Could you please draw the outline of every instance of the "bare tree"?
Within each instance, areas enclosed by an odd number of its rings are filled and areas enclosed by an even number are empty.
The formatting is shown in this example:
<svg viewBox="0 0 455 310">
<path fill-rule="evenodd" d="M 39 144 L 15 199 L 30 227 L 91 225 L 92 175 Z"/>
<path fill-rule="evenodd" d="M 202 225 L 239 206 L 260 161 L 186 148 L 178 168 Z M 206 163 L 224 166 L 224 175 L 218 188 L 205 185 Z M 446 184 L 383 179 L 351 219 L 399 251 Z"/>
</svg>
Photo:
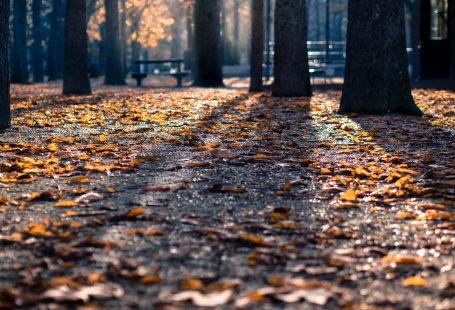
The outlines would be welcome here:
<svg viewBox="0 0 455 310">
<path fill-rule="evenodd" d="M 63 63 L 64 47 L 62 38 L 64 35 L 65 4 L 64 0 L 52 0 L 52 11 L 50 15 L 50 26 L 48 43 L 47 60 L 47 68 L 48 80 L 51 81 L 62 78 L 63 76 Z"/>
<path fill-rule="evenodd" d="M 27 9 L 26 0 L 13 0 L 13 42 L 12 51 L 11 82 L 14 83 L 26 84 L 29 80 L 27 53 L 26 22 Z"/>
<path fill-rule="evenodd" d="M 91 94 L 91 90 L 89 78 L 88 65 L 88 47 L 86 9 L 86 1 L 76 0 L 67 0 L 66 7 L 66 12 L 64 46 L 64 71 L 63 94 L 68 95 L 84 95 Z"/>
<path fill-rule="evenodd" d="M 9 79 L 9 57 L 8 53 L 9 43 L 9 25 L 10 5 L 10 1 L 0 1 L 0 129 L 8 128 L 11 124 L 10 103 L 9 86 L 10 88 Z"/>
<path fill-rule="evenodd" d="M 309 70 L 307 44 L 307 13 L 306 0 L 276 0 L 275 23 L 275 33 L 274 82 L 272 90 L 273 96 L 287 97 L 308 96 L 312 95 Z"/>
<path fill-rule="evenodd" d="M 253 0 L 251 7 L 252 18 L 251 51 L 251 58 L 250 65 L 251 63 L 250 80 L 250 91 L 261 91 L 263 85 L 262 81 L 263 73 L 263 65 L 264 31 L 264 0 Z"/>
<path fill-rule="evenodd" d="M 106 64 L 105 67 L 105 85 L 126 85 L 122 59 L 122 50 L 120 37 L 119 14 L 118 0 L 105 0 L 106 17 L 105 32 L 106 30 L 105 41 Z"/>
<path fill-rule="evenodd" d="M 415 104 L 412 96 L 406 49 L 405 33 L 404 4 L 402 0 L 383 0 L 379 1 L 363 0 L 349 0 L 349 19 L 347 39 L 347 53 L 345 77 L 340 109 L 340 113 L 366 113 L 370 114 L 399 113 L 417 115 L 423 115 Z"/>
<path fill-rule="evenodd" d="M 32 5 L 32 10 L 33 30 L 32 28 L 33 36 L 33 41 L 31 57 L 32 58 L 33 80 L 35 82 L 43 82 L 44 80 L 43 50 L 43 46 L 42 26 L 41 16 L 42 12 L 42 0 L 33 0 Z"/>
<path fill-rule="evenodd" d="M 220 12 L 221 8 L 220 4 L 220 0 L 196 0 L 194 11 L 195 19 L 194 17 L 195 27 L 194 31 L 195 39 L 195 60 L 196 60 L 194 85 L 204 87 L 215 87 L 223 85 L 221 55 L 221 29 Z"/>
</svg>

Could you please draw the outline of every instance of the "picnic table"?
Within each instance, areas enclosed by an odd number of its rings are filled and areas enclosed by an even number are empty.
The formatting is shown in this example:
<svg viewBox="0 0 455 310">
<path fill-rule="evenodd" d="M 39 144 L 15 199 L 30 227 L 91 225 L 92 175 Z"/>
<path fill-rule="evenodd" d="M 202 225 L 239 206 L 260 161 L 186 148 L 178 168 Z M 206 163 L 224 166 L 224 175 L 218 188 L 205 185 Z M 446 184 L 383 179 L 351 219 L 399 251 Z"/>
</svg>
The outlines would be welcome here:
<svg viewBox="0 0 455 310">
<path fill-rule="evenodd" d="M 146 71 L 141 69 L 143 65 L 149 66 L 150 65 L 165 65 L 167 64 L 171 66 L 168 70 L 162 71 L 159 68 L 154 71 L 153 74 L 166 74 L 171 76 L 175 78 L 177 82 L 177 87 L 183 87 L 183 79 L 191 73 L 183 70 L 183 66 L 184 60 L 182 59 L 176 59 L 168 59 L 146 60 L 141 60 L 133 61 L 137 68 L 137 71 L 133 72 L 132 75 L 133 78 L 136 79 L 137 87 L 141 87 L 143 79 L 147 78 L 148 72 L 148 66 Z"/>
</svg>

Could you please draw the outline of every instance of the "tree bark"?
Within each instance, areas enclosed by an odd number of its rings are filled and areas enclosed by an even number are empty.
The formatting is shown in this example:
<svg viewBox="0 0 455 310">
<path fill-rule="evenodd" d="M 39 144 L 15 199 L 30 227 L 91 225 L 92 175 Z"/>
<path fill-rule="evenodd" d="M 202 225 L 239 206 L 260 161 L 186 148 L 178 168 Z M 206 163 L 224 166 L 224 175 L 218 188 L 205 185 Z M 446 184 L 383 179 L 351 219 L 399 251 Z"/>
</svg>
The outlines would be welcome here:
<svg viewBox="0 0 455 310">
<path fill-rule="evenodd" d="M 44 80 L 43 52 L 42 39 L 43 41 L 42 32 L 41 12 L 42 4 L 42 0 L 33 0 L 32 7 L 33 33 L 32 57 L 33 77 L 33 81 L 36 83 L 43 82 Z"/>
<path fill-rule="evenodd" d="M 26 0 L 13 0 L 13 44 L 11 56 L 12 60 L 11 75 L 11 83 L 15 83 L 24 84 L 28 83 L 29 79 L 27 52 L 26 25 L 26 15 L 27 13 Z"/>
<path fill-rule="evenodd" d="M 306 0 L 276 0 L 275 23 L 275 53 L 274 62 L 275 66 L 274 73 L 274 81 L 271 95 L 281 97 L 290 97 L 311 96 L 311 89 L 308 58 L 307 43 L 307 15 Z"/>
<path fill-rule="evenodd" d="M 194 11 L 195 17 L 195 60 L 196 64 L 194 86 L 211 87 L 223 86 L 221 55 L 221 49 L 220 8 L 220 0 L 196 0 Z"/>
<path fill-rule="evenodd" d="M 88 54 L 86 8 L 86 1 L 76 0 L 67 0 L 64 45 L 65 45 L 63 93 L 65 95 L 86 95 L 91 94 L 91 90 L 89 78 L 88 65 Z"/>
<path fill-rule="evenodd" d="M 105 0 L 106 18 L 105 29 L 106 33 L 105 40 L 106 64 L 105 69 L 105 85 L 125 85 L 125 77 L 123 72 L 122 59 L 120 35 L 119 18 L 118 0 Z"/>
<path fill-rule="evenodd" d="M 121 55 L 123 74 L 124 79 L 126 78 L 127 72 L 127 39 L 128 41 L 127 34 L 126 24 L 127 20 L 127 11 L 125 1 L 120 1 L 121 12 L 120 17 L 120 39 L 121 51 Z"/>
<path fill-rule="evenodd" d="M 10 87 L 9 80 L 9 35 L 10 31 L 9 27 L 10 1 L 0 1 L 0 129 L 4 129 L 10 127 L 11 123 L 10 101 L 9 88 Z"/>
<path fill-rule="evenodd" d="M 65 4 L 63 0 L 52 0 L 52 12 L 50 15 L 50 26 L 48 46 L 48 59 L 47 66 L 48 80 L 51 81 L 59 79 L 63 77 L 63 63 L 64 47 L 62 39 L 64 35 Z"/>
<path fill-rule="evenodd" d="M 362 113 L 373 114 L 400 113 L 414 115 L 423 115 L 415 104 L 411 92 L 411 87 L 408 66 L 406 47 L 404 11 L 404 4 L 402 0 L 383 0 L 379 1 L 363 0 L 349 0 L 349 19 L 347 39 L 347 56 L 344 83 L 340 109 L 340 113 Z"/>
<path fill-rule="evenodd" d="M 233 38 L 236 45 L 237 46 L 239 46 L 240 36 L 240 0 L 234 0 L 233 15 Z"/>
<path fill-rule="evenodd" d="M 449 0 L 449 33 L 450 49 L 451 49 L 450 53 L 451 57 L 450 61 L 451 63 L 451 89 L 455 91 L 455 0 Z"/>
<path fill-rule="evenodd" d="M 251 10 L 252 17 L 251 52 L 251 59 L 250 63 L 251 67 L 250 76 L 250 91 L 261 91 L 263 84 L 262 77 L 263 79 L 263 58 L 264 36 L 264 0 L 253 0 Z"/>
</svg>

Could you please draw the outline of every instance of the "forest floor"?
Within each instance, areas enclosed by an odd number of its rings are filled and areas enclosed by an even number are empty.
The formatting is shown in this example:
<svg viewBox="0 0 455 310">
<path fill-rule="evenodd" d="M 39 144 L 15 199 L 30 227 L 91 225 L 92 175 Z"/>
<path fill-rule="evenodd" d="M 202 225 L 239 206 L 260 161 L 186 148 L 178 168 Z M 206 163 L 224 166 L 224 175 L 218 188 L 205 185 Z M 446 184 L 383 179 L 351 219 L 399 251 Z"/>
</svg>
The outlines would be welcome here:
<svg viewBox="0 0 455 310">
<path fill-rule="evenodd" d="M 317 92 L 312 99 L 276 99 L 267 93 L 249 94 L 243 89 L 178 89 L 164 88 L 96 87 L 91 97 L 62 97 L 58 83 L 30 86 L 12 86 L 13 128 L 0 133 L 0 308 L 74 309 L 185 309 L 193 307 L 284 309 L 454 309 L 455 302 L 455 93 L 417 89 L 412 93 L 426 117 L 340 115 L 336 113 L 340 91 Z"/>
</svg>

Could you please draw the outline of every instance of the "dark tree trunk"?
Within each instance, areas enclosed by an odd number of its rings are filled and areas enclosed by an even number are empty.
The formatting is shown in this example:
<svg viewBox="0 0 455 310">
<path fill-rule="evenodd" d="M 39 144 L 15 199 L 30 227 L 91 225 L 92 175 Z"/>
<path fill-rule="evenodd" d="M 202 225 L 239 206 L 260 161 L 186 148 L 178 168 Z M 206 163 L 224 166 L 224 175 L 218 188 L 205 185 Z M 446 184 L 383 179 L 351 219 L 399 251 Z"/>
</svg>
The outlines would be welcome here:
<svg viewBox="0 0 455 310">
<path fill-rule="evenodd" d="M 171 48 L 171 57 L 174 58 L 180 58 L 182 57 L 182 53 L 181 40 L 182 42 L 181 33 L 182 11 L 181 7 L 177 4 L 174 4 L 174 6 L 172 9 L 172 13 L 174 21 L 174 23 L 171 28 L 172 35 Z"/>
<path fill-rule="evenodd" d="M 63 76 L 63 62 L 64 48 L 62 39 L 64 35 L 64 25 L 65 7 L 64 0 L 52 0 L 52 12 L 50 15 L 50 27 L 48 47 L 48 59 L 47 66 L 48 80 L 51 81 L 62 78 Z"/>
<path fill-rule="evenodd" d="M 122 62 L 121 44 L 120 37 L 119 17 L 118 0 L 105 0 L 106 17 L 105 30 L 106 31 L 105 40 L 106 64 L 105 69 L 105 85 L 126 85 L 123 71 Z"/>
<path fill-rule="evenodd" d="M 451 53 L 451 86 L 452 90 L 455 90 L 455 0 L 449 0 L 449 37 Z"/>
<path fill-rule="evenodd" d="M 91 93 L 88 68 L 88 54 L 87 31 L 86 8 L 86 1 L 76 0 L 67 0 L 65 30 L 65 44 L 63 94 L 68 95 L 87 95 Z"/>
<path fill-rule="evenodd" d="M 233 17 L 233 27 L 234 25 L 233 33 L 234 43 L 237 45 L 235 46 L 239 46 L 240 36 L 240 0 L 234 0 Z"/>
<path fill-rule="evenodd" d="M 33 80 L 36 83 L 45 81 L 44 80 L 43 52 L 42 39 L 43 41 L 42 32 L 41 12 L 42 4 L 42 0 L 33 0 L 32 7 L 33 31 L 33 37 L 32 54 Z"/>
<path fill-rule="evenodd" d="M 195 16 L 195 52 L 196 68 L 194 86 L 211 87 L 223 86 L 221 57 L 220 14 L 220 0 L 196 0 L 194 12 Z"/>
<path fill-rule="evenodd" d="M 120 21 L 120 35 L 121 53 L 122 67 L 124 80 L 126 78 L 127 72 L 127 63 L 126 65 L 127 59 L 127 32 L 126 28 L 127 14 L 125 1 L 120 1 L 121 8 Z"/>
<path fill-rule="evenodd" d="M 27 56 L 26 22 L 27 7 L 26 6 L 26 0 L 13 0 L 13 44 L 11 56 L 12 60 L 11 75 L 11 83 L 17 83 L 24 84 L 28 83 L 29 75 L 27 65 L 28 65 Z"/>
<path fill-rule="evenodd" d="M 0 1 L 0 129 L 4 129 L 10 127 L 11 123 L 10 105 L 9 84 L 9 60 L 9 31 L 10 33 L 9 25 L 10 5 L 10 1 Z"/>
<path fill-rule="evenodd" d="M 191 70 L 194 75 L 194 61 L 195 63 L 194 56 L 194 32 L 193 13 L 191 8 L 190 5 L 187 9 L 186 16 L 186 24 L 187 44 L 187 48 L 184 54 L 185 66 L 186 70 Z"/>
<path fill-rule="evenodd" d="M 252 17 L 251 52 L 251 58 L 250 65 L 251 63 L 250 80 L 250 91 L 261 91 L 263 86 L 262 82 L 263 70 L 262 66 L 263 64 L 264 31 L 264 0 L 252 0 L 252 6 L 251 11 Z"/>
<path fill-rule="evenodd" d="M 406 47 L 404 11 L 404 4 L 402 0 L 383 0 L 379 1 L 363 0 L 349 0 L 349 19 L 347 39 L 347 54 L 345 76 L 340 109 L 340 113 L 366 113 L 370 114 L 399 113 L 415 115 L 423 115 L 415 104 L 411 94 L 411 87 L 408 66 Z"/>
<path fill-rule="evenodd" d="M 275 66 L 274 73 L 274 81 L 272 91 L 273 96 L 286 97 L 311 96 L 311 88 L 309 70 L 307 44 L 307 23 L 306 0 L 276 0 L 275 23 L 275 53 L 274 62 Z"/>
</svg>

